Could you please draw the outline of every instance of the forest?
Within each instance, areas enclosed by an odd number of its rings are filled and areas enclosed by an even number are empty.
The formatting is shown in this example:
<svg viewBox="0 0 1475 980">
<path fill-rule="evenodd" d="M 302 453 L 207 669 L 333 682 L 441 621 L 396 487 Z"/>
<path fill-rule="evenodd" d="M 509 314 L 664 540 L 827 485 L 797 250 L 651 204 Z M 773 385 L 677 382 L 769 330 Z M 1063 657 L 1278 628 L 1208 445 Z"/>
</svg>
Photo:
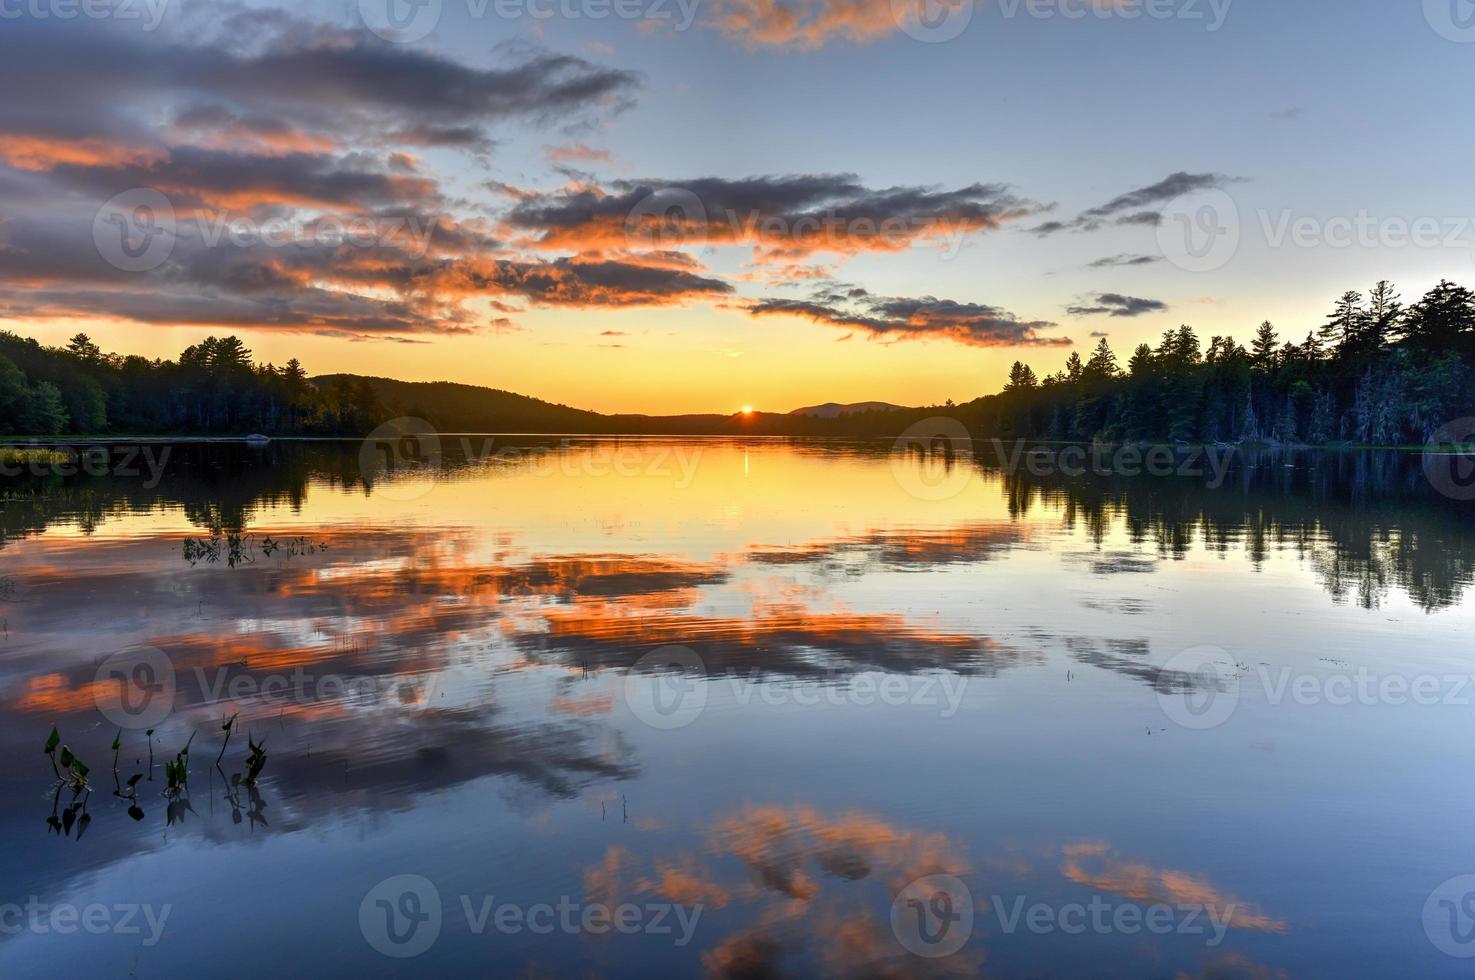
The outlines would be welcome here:
<svg viewBox="0 0 1475 980">
<path fill-rule="evenodd" d="M 360 380 L 338 377 L 321 386 L 313 384 L 296 358 L 281 367 L 253 362 L 251 351 L 237 337 L 209 338 L 184 350 L 176 362 L 103 352 L 86 334 L 78 334 L 63 348 L 50 348 L 8 332 L 0 332 L 0 435 L 53 436 L 61 434 L 290 434 L 313 435 L 363 434 L 386 419 L 386 411 L 369 385 Z"/>
<path fill-rule="evenodd" d="M 1424 444 L 1449 421 L 1475 415 L 1475 293 L 1445 280 L 1407 307 L 1389 282 L 1379 282 L 1367 295 L 1347 291 L 1302 341 L 1284 340 L 1269 321 L 1261 324 L 1246 347 L 1230 336 L 1212 336 L 1206 346 L 1188 324 L 1166 332 L 1158 345 L 1140 344 L 1123 366 L 1104 336 L 1087 359 L 1072 351 L 1063 369 L 1042 377 L 1024 362 L 1014 362 L 1004 391 L 960 405 L 864 412 L 830 419 L 767 413 L 662 417 L 601 415 L 493 389 L 446 383 L 414 384 L 340 374 L 311 378 L 295 358 L 280 367 L 259 363 L 238 337 L 208 338 L 169 360 L 103 352 L 85 333 L 56 348 L 0 330 L 0 436 L 110 435 L 361 435 L 396 415 L 420 416 L 443 431 L 589 432 L 751 434 L 881 437 L 897 435 L 914 422 L 939 413 L 957 417 L 978 436 L 1070 441 L 1385 445 Z"/>
<path fill-rule="evenodd" d="M 1041 378 L 1023 361 L 1013 364 L 1005 391 L 963 407 L 964 418 L 982 435 L 1055 440 L 1179 442 L 1227 442 L 1323 445 L 1338 443 L 1390 446 L 1427 443 L 1446 423 L 1475 413 L 1475 293 L 1444 280 L 1413 304 L 1405 307 L 1391 284 L 1383 280 L 1365 296 L 1353 290 L 1340 297 L 1327 317 L 1301 341 L 1282 341 L 1274 324 L 1262 322 L 1247 348 L 1228 336 L 1211 336 L 1207 349 L 1190 325 L 1167 331 L 1158 345 L 1140 344 L 1122 366 L 1104 336 L 1086 361 L 1073 351 L 1063 370 Z"/>
</svg>

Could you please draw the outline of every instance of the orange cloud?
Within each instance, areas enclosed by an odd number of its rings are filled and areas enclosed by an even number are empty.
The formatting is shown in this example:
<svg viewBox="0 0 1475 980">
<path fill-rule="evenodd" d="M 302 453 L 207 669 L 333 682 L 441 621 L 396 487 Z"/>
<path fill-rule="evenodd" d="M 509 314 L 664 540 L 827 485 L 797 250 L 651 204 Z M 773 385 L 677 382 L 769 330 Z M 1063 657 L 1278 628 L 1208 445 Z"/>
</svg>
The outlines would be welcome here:
<svg viewBox="0 0 1475 980">
<path fill-rule="evenodd" d="M 1084 842 L 1063 847 L 1062 873 L 1067 879 L 1100 891 L 1109 892 L 1146 904 L 1196 905 L 1223 911 L 1225 921 L 1237 928 L 1283 934 L 1289 930 L 1286 923 L 1265 914 L 1255 905 L 1219 891 L 1201 876 L 1185 871 L 1157 868 L 1145 863 L 1126 861 L 1117 857 L 1113 848 L 1103 842 Z"/>
</svg>

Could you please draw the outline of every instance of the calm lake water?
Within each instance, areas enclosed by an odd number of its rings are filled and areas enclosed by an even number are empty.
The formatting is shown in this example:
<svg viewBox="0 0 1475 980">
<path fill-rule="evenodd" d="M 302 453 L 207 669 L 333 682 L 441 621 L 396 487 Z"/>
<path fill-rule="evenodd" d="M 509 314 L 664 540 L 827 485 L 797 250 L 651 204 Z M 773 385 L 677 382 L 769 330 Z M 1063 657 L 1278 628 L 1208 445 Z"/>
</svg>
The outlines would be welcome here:
<svg viewBox="0 0 1475 980">
<path fill-rule="evenodd" d="M 998 459 L 896 454 L 888 444 L 445 437 L 433 467 L 390 466 L 355 442 L 148 446 L 130 474 L 10 477 L 0 515 L 0 827 L 0 976 L 1079 976 L 1146 977 L 1469 976 L 1474 944 L 1475 848 L 1475 527 L 1471 507 L 1433 489 L 1417 454 L 1235 455 L 1222 478 L 1007 472 Z M 43 747 L 52 728 L 89 770 L 90 795 L 59 786 Z M 187 787 L 168 795 L 165 767 L 191 736 Z M 256 786 L 242 781 L 250 738 L 268 755 Z M 239 716 L 219 766 L 223 719 Z"/>
</svg>

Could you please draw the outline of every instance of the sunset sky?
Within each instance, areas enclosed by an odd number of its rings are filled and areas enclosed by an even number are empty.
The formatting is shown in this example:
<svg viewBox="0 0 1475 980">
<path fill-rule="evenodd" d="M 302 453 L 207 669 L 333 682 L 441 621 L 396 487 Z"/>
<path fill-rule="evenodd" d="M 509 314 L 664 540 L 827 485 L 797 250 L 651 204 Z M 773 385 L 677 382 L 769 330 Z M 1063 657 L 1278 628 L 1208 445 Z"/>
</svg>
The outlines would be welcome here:
<svg viewBox="0 0 1475 980">
<path fill-rule="evenodd" d="M 1475 285 L 1475 226 L 1467 81 L 1475 77 L 1475 31 L 1439 0 L 1152 0 L 959 0 L 951 9 L 920 0 L 346 0 L 291 7 L 170 0 L 96 0 L 104 16 L 61 16 L 68 4 L 31 0 L 0 7 L 0 328 L 59 344 L 81 329 L 109 350 L 169 357 L 209 334 L 240 333 L 262 361 L 302 360 L 308 369 L 483 384 L 606 412 L 782 411 L 821 401 L 961 402 L 998 389 L 1015 358 L 1047 374 L 1106 334 L 1124 363 L 1133 346 L 1183 322 L 1245 342 L 1264 318 L 1299 340 L 1344 292 L 1390 278 L 1408 300 L 1444 277 Z"/>
</svg>

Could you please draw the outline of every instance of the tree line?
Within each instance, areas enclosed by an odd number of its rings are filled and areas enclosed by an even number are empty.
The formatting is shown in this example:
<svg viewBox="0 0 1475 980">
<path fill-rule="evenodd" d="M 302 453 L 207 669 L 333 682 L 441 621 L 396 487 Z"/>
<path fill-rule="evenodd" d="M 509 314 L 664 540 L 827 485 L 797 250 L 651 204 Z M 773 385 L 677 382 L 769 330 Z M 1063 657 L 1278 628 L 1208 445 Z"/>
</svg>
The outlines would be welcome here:
<svg viewBox="0 0 1475 980">
<path fill-rule="evenodd" d="M 1426 443 L 1444 424 L 1475 413 L 1475 293 L 1445 280 L 1407 307 L 1391 284 L 1383 280 L 1366 295 L 1351 290 L 1338 299 L 1326 319 L 1300 342 L 1282 341 L 1274 324 L 1262 323 L 1247 348 L 1229 336 L 1212 336 L 1206 349 L 1190 325 L 1167 331 L 1158 345 L 1140 344 L 1123 368 L 1104 336 L 1087 360 L 1072 352 L 1064 369 L 1042 379 L 1024 362 L 1014 362 L 1005 391 L 965 407 L 978 432 L 1024 438 L 1071 440 L 1393 445 Z"/>
<path fill-rule="evenodd" d="M 103 352 L 85 333 L 56 348 L 0 330 L 0 435 L 178 434 L 363 435 L 393 416 L 418 416 L 445 431 L 608 432 L 667 434 L 752 434 L 890 437 L 928 416 L 947 414 L 965 422 L 977 436 L 1079 441 L 1218 442 L 1386 445 L 1422 444 L 1453 419 L 1475 415 L 1475 293 L 1445 280 L 1407 307 L 1386 280 L 1366 294 L 1347 291 L 1303 342 L 1283 341 L 1271 322 L 1261 324 L 1247 348 L 1228 335 L 1210 337 L 1207 349 L 1190 325 L 1167 331 L 1156 346 L 1143 343 L 1123 367 L 1104 336 L 1087 359 L 1072 351 L 1064 369 L 1042 378 L 1024 362 L 1014 362 L 1004 391 L 965 404 L 892 411 L 869 411 L 832 419 L 780 415 L 604 416 L 497 390 L 442 383 L 417 385 L 340 374 L 310 379 L 295 357 L 282 367 L 254 362 L 251 351 L 236 336 L 210 337 L 170 360 Z"/>
<path fill-rule="evenodd" d="M 65 347 L 43 347 L 37 341 L 0 330 L 0 435 L 209 434 L 352 435 L 365 433 L 388 417 L 373 389 L 361 379 L 338 377 L 315 386 L 295 357 L 281 367 L 253 362 L 251 350 L 237 337 L 209 338 L 185 349 L 176 361 L 104 352 L 85 334 L 78 333 Z"/>
</svg>

